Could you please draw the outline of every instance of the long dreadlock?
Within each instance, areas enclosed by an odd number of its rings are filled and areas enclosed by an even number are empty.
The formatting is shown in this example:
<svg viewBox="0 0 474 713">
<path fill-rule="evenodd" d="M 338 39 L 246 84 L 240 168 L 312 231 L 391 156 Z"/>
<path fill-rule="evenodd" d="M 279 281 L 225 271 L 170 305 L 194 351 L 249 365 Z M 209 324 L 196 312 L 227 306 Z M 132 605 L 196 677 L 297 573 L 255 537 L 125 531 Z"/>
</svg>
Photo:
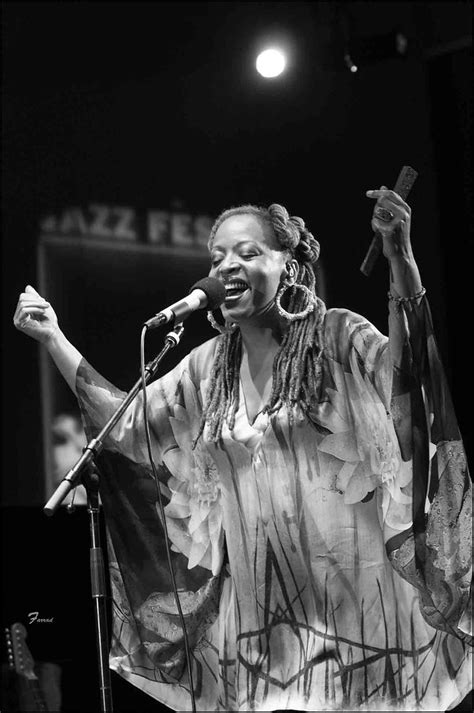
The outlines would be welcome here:
<svg viewBox="0 0 474 713">
<path fill-rule="evenodd" d="M 290 257 L 296 259 L 299 265 L 297 284 L 306 286 L 314 295 L 316 302 L 315 309 L 303 319 L 291 321 L 283 336 L 279 349 L 274 358 L 273 369 L 272 391 L 264 411 L 272 414 L 285 404 L 292 421 L 294 405 L 299 405 L 305 414 L 309 415 L 312 406 L 318 398 L 321 379 L 322 324 L 326 305 L 316 296 L 316 281 L 313 265 L 318 259 L 320 250 L 319 243 L 307 229 L 303 220 L 295 215 L 290 217 L 286 208 L 278 204 L 271 204 L 267 209 L 251 205 L 244 205 L 224 211 L 216 220 L 211 231 L 208 245 L 210 249 L 218 228 L 227 218 L 240 214 L 254 215 L 271 228 L 282 248 L 288 251 Z M 215 443 L 221 439 L 223 426 L 226 421 L 230 430 L 234 428 L 235 416 L 239 406 L 239 379 L 242 351 L 242 341 L 240 329 L 228 330 L 220 337 L 198 433 L 194 441 L 193 448 L 207 426 L 206 436 Z M 297 288 L 289 291 L 285 308 L 290 313 L 302 312 L 306 307 L 308 298 L 302 290 Z"/>
</svg>

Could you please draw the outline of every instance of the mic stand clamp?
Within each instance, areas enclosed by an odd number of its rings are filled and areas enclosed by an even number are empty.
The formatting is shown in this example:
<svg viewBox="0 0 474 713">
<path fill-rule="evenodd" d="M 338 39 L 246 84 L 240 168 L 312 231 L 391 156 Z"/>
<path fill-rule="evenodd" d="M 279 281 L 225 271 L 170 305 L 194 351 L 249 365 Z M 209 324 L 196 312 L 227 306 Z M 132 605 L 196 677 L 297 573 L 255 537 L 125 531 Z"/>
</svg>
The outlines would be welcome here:
<svg viewBox="0 0 474 713">
<path fill-rule="evenodd" d="M 99 664 L 101 713 L 112 713 L 113 709 L 110 673 L 108 664 L 109 640 L 108 634 L 106 601 L 107 595 L 104 559 L 100 541 L 100 529 L 99 476 L 94 458 L 102 449 L 104 440 L 120 419 L 130 404 L 136 397 L 143 385 L 141 376 L 98 435 L 90 441 L 84 449 L 83 454 L 61 482 L 43 509 L 46 515 L 52 516 L 72 489 L 82 482 L 87 492 L 91 544 L 90 553 L 90 568 L 92 597 L 94 601 L 94 609 L 96 636 Z M 148 384 L 155 374 L 162 359 L 169 350 L 178 344 L 182 336 L 184 329 L 182 324 L 178 324 L 166 335 L 165 344 L 158 356 L 145 366 L 145 383 Z"/>
</svg>

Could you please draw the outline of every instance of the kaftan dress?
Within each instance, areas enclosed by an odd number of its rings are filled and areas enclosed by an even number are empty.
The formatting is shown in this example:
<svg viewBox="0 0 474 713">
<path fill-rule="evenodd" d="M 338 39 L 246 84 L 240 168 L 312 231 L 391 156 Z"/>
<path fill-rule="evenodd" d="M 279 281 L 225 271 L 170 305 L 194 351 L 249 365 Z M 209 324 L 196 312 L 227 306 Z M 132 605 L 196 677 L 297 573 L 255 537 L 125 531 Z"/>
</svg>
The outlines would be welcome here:
<svg viewBox="0 0 474 713">
<path fill-rule="evenodd" d="M 211 443 L 205 434 L 192 451 L 219 337 L 196 348 L 169 373 L 146 388 L 153 457 L 157 464 L 177 584 L 190 642 L 196 708 L 201 711 L 444 710 L 459 703 L 471 688 L 468 629 L 470 576 L 470 481 L 449 396 L 437 355 L 426 298 L 417 307 L 390 307 L 389 340 L 364 318 L 343 308 L 326 311 L 323 332 L 323 384 L 310 418 L 296 408 L 290 415 L 285 406 L 272 416 L 262 413 L 250 424 L 241 388 L 234 429 L 224 428 L 220 444 Z M 174 710 L 191 710 L 182 632 L 166 564 L 164 537 L 144 436 L 142 398 L 138 397 L 109 437 L 100 463 L 101 495 L 107 526 L 113 605 L 113 631 L 109 666 L 123 677 Z M 89 436 L 96 435 L 124 396 L 83 361 L 78 372 L 78 396 Z"/>
</svg>

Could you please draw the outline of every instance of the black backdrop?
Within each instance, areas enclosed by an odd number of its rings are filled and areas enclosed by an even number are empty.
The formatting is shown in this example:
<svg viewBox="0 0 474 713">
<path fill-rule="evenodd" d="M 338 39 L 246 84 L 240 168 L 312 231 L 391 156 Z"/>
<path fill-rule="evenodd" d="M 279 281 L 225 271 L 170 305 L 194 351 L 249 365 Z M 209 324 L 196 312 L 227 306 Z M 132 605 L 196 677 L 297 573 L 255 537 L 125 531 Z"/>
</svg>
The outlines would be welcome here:
<svg viewBox="0 0 474 713">
<path fill-rule="evenodd" d="M 470 2 L 424 3 L 80 3 L 3 3 L 2 33 L 4 42 L 2 210 L 3 368 L 3 463 L 2 467 L 4 623 L 22 619 L 36 607 L 57 619 L 55 629 L 28 628 L 32 649 L 40 659 L 58 650 L 70 661 L 69 704 L 86 711 L 95 694 L 93 632 L 88 595 L 87 518 L 64 513 L 48 521 L 42 514 L 44 471 L 38 346 L 15 331 L 10 323 L 18 294 L 28 282 L 38 286 L 36 255 L 40 216 L 66 207 L 94 202 L 134 206 L 140 210 L 169 208 L 176 198 L 192 213 L 215 214 L 238 202 L 283 202 L 292 212 L 303 216 L 322 244 L 329 306 L 346 306 L 367 316 L 383 331 L 386 323 L 386 266 L 380 261 L 369 280 L 358 269 L 369 243 L 371 203 L 365 198 L 365 189 L 393 183 L 402 164 L 410 163 L 420 174 L 409 201 L 413 209 L 413 243 L 432 308 L 436 330 L 470 463 L 472 459 L 471 415 L 472 373 L 470 338 L 472 266 L 471 99 L 472 6 Z M 67 300 L 58 306 L 63 328 L 99 369 L 126 388 L 131 375 L 111 337 L 116 338 L 133 360 L 138 352 L 138 324 L 160 306 L 171 287 L 188 289 L 186 272 L 180 284 L 158 285 L 151 302 L 138 303 L 125 328 L 112 314 L 127 314 L 129 295 L 114 291 L 114 304 L 105 296 L 105 320 L 92 329 L 69 314 Z M 406 58 L 382 57 L 352 75 L 320 59 L 338 51 L 335 10 L 346 11 L 353 33 L 369 38 L 404 24 L 415 48 Z M 265 83 L 255 77 L 248 57 L 268 26 L 291 38 L 294 62 L 281 82 Z M 133 699 L 135 692 L 113 680 L 131 709 L 145 710 L 150 701 Z M 207 330 L 202 315 L 194 315 L 196 330 Z M 98 316 L 96 305 L 88 303 L 88 313 Z M 73 290 L 85 293 L 79 280 Z"/>
</svg>

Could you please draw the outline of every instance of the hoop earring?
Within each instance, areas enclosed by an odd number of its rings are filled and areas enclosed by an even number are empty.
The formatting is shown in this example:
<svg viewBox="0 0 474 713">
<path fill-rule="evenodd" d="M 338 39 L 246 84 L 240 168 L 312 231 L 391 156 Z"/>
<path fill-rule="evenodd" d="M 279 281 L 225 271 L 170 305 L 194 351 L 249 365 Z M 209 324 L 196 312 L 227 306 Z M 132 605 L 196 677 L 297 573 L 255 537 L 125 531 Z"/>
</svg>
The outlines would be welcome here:
<svg viewBox="0 0 474 713">
<path fill-rule="evenodd" d="M 207 311 L 207 319 L 215 330 L 222 334 L 226 334 L 232 332 L 236 329 L 237 325 L 236 323 L 231 323 L 223 325 L 219 324 L 215 318 L 212 311 Z"/>
<path fill-rule="evenodd" d="M 291 322 L 297 320 L 305 319 L 310 313 L 314 311 L 316 304 L 316 300 L 314 295 L 308 287 L 302 284 L 297 283 L 291 284 L 284 282 L 278 291 L 275 300 L 276 307 L 279 315 L 284 319 Z M 281 305 L 281 298 L 290 286 L 302 290 L 308 296 L 308 303 L 305 309 L 298 313 L 288 313 Z"/>
</svg>

